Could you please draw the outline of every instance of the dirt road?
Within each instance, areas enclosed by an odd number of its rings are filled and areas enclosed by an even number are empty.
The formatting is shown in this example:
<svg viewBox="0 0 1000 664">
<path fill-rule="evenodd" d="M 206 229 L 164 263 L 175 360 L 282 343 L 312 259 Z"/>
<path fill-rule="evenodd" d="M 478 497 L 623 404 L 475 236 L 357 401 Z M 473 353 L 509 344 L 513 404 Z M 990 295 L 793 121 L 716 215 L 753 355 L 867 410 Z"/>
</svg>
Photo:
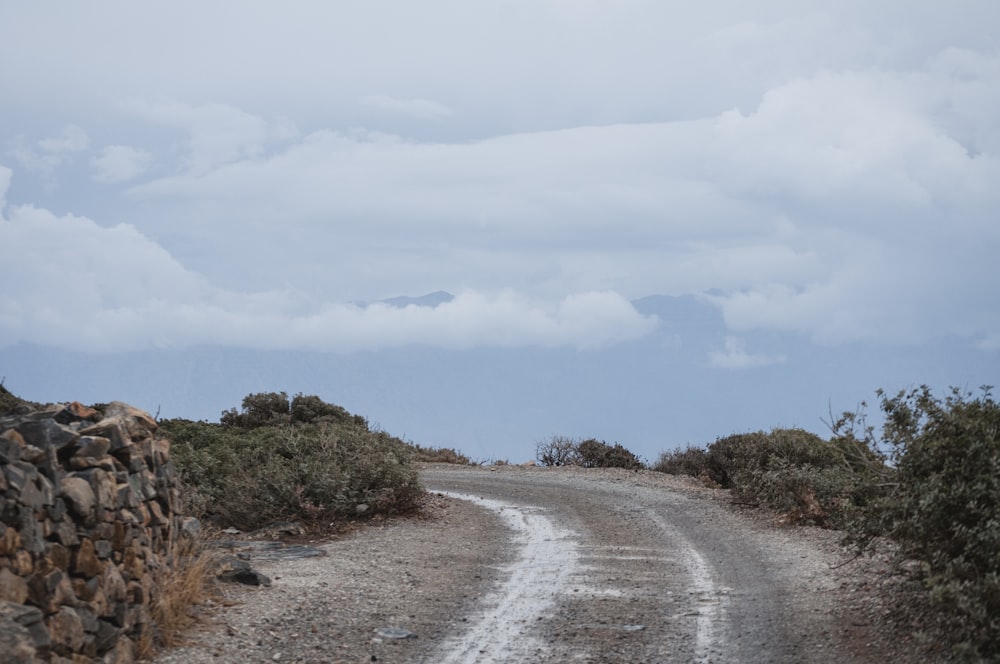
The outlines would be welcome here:
<svg viewBox="0 0 1000 664">
<path fill-rule="evenodd" d="M 516 597 L 523 593 L 519 579 L 526 575 L 541 596 L 526 597 L 516 620 L 505 621 L 503 616 L 486 616 L 497 652 L 474 652 L 472 657 L 450 661 L 735 662 L 795 662 L 872 661 L 856 658 L 849 643 L 841 642 L 831 618 L 834 608 L 823 595 L 833 590 L 826 554 L 779 534 L 757 532 L 738 517 L 713 502 L 680 491 L 642 485 L 627 477 L 597 479 L 566 472 L 484 472 L 446 469 L 425 472 L 427 487 L 475 498 L 488 497 L 494 510 L 513 513 L 523 526 L 514 540 L 530 561 L 534 559 L 532 528 L 541 528 L 557 540 L 543 559 L 540 571 L 518 558 L 509 569 L 513 581 L 495 591 L 500 602 L 506 592 Z"/>
<path fill-rule="evenodd" d="M 783 527 L 733 511 L 723 496 L 687 480 L 646 471 L 470 467 L 429 465 L 421 472 L 432 497 L 425 520 L 397 519 L 317 546 L 327 555 L 313 558 L 257 560 L 255 566 L 275 581 L 270 588 L 226 587 L 227 608 L 185 647 L 164 653 L 155 660 L 163 664 L 209 662 L 418 662 L 456 664 L 550 662 L 628 663 L 711 662 L 844 662 L 921 661 L 900 649 L 899 639 L 879 633 L 857 609 L 869 601 L 863 583 L 855 583 L 849 568 L 831 569 L 846 558 L 830 532 Z"/>
</svg>

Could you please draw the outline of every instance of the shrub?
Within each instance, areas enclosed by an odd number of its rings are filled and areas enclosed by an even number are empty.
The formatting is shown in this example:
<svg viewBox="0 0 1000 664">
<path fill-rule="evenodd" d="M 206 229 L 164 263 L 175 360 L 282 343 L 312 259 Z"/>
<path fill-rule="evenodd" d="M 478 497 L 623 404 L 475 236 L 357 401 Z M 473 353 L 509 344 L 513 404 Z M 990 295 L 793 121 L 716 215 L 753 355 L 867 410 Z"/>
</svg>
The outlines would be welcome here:
<svg viewBox="0 0 1000 664">
<path fill-rule="evenodd" d="M 971 660 L 1000 659 L 1000 449 L 1000 407 L 985 386 L 979 399 L 955 389 L 942 401 L 924 387 L 890 397 L 878 391 L 886 420 L 882 431 L 895 466 L 894 481 L 885 483 L 851 533 L 863 549 L 875 535 L 886 535 L 899 544 L 898 558 L 920 561 L 920 575 L 933 603 L 940 608 L 957 653 Z"/>
<path fill-rule="evenodd" d="M 738 500 L 783 511 L 791 521 L 806 521 L 825 526 L 840 527 L 857 518 L 873 499 L 891 471 L 886 467 L 882 456 L 867 438 L 854 436 L 853 425 L 864 422 L 857 414 L 846 414 L 835 426 L 835 436 L 829 441 L 803 429 L 787 428 L 737 434 L 717 439 L 704 450 L 694 447 L 663 454 L 654 469 L 663 472 L 696 476 L 707 483 L 730 489 Z"/>
<path fill-rule="evenodd" d="M 284 392 L 259 393 L 247 395 L 242 402 L 242 413 L 234 408 L 223 412 L 219 421 L 226 426 L 245 428 L 250 428 L 287 423 L 291 421 L 291 408 L 287 394 Z"/>
<path fill-rule="evenodd" d="M 707 470 L 708 454 L 705 449 L 694 446 L 689 446 L 685 449 L 680 449 L 661 453 L 656 463 L 652 466 L 653 470 L 667 474 L 709 478 Z"/>
<path fill-rule="evenodd" d="M 544 466 L 550 467 L 572 465 L 577 463 L 577 442 L 568 437 L 553 435 L 549 440 L 536 443 L 536 459 Z"/>
<path fill-rule="evenodd" d="M 618 443 L 610 445 L 605 442 L 594 439 L 590 439 L 580 442 L 577 446 L 577 453 L 580 465 L 586 468 L 621 468 L 633 470 L 643 468 L 644 464 L 636 455 Z"/>
<path fill-rule="evenodd" d="M 0 379 L 0 415 L 17 412 L 19 408 L 24 407 L 32 409 L 40 407 L 40 404 L 33 403 L 20 398 L 8 390 L 4 385 L 2 379 Z"/>
<path fill-rule="evenodd" d="M 414 461 L 422 462 L 445 463 L 461 465 L 472 465 L 472 460 L 467 456 L 452 448 L 439 448 L 427 447 L 411 443 Z"/>
<path fill-rule="evenodd" d="M 645 467 L 642 461 L 619 443 L 610 445 L 603 441 L 592 439 L 580 441 L 565 436 L 553 436 L 547 441 L 539 442 L 536 447 L 536 459 L 544 466 L 556 466 L 577 465 L 587 468 L 605 468 L 616 467 L 628 469 L 639 469 Z"/>
<path fill-rule="evenodd" d="M 766 435 L 762 432 L 742 434 L 734 434 L 717 440 L 708 446 L 707 452 L 706 471 L 711 480 L 724 488 L 734 488 L 734 475 L 745 467 L 748 459 L 754 455 L 754 449 L 763 447 Z"/>
<path fill-rule="evenodd" d="M 736 434 L 716 440 L 706 450 L 705 473 L 710 480 L 725 488 L 730 488 L 737 499 L 783 511 L 792 521 L 806 521 L 825 526 L 841 526 L 855 516 L 858 506 L 866 503 L 869 486 L 886 472 L 880 458 L 861 441 L 845 434 L 828 441 L 810 432 L 793 428 L 779 428 L 771 431 Z"/>
<path fill-rule="evenodd" d="M 242 413 L 231 410 L 223 415 L 224 423 L 214 424 L 184 420 L 164 420 L 160 427 L 173 440 L 172 457 L 184 482 L 187 511 L 222 525 L 231 525 L 246 530 L 254 530 L 274 521 L 293 519 L 316 523 L 354 518 L 362 504 L 366 516 L 407 511 L 416 507 L 423 493 L 416 469 L 412 463 L 413 451 L 406 443 L 383 432 L 371 432 L 364 421 L 342 409 L 306 398 L 299 417 L 315 418 L 316 422 L 291 421 L 292 403 L 286 420 L 281 411 L 284 393 L 247 396 Z"/>
</svg>

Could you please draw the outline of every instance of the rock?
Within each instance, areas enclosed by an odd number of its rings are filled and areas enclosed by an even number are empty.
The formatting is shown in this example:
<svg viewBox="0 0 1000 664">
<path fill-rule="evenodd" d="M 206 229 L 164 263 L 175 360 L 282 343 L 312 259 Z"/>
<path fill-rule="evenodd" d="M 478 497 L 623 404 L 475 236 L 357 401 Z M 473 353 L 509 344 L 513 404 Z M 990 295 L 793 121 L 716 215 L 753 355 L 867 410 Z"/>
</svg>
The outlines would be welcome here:
<svg viewBox="0 0 1000 664">
<path fill-rule="evenodd" d="M 94 542 L 88 538 L 83 537 L 74 557 L 73 572 L 84 577 L 92 577 L 100 575 L 103 570 L 105 565 L 99 558 L 96 551 Z"/>
<path fill-rule="evenodd" d="M 123 418 L 116 416 L 106 416 L 97 422 L 86 427 L 80 430 L 79 434 L 85 436 L 98 436 L 110 439 L 111 443 L 111 449 L 115 450 L 123 448 L 131 442 L 128 436 Z"/>
<path fill-rule="evenodd" d="M 54 523 L 52 528 L 52 532 L 49 538 L 57 541 L 65 547 L 70 547 L 75 546 L 79 543 L 79 539 L 76 526 L 70 521 L 65 520 Z"/>
<path fill-rule="evenodd" d="M 47 513 L 50 518 L 55 521 L 62 521 L 64 518 L 66 513 L 67 507 L 65 500 L 61 497 L 57 497 L 52 501 L 52 505 L 48 508 Z"/>
<path fill-rule="evenodd" d="M 3 470 L 8 488 L 17 492 L 18 498 L 28 483 L 37 473 L 36 468 L 27 462 L 19 461 L 14 461 L 3 466 Z"/>
<path fill-rule="evenodd" d="M 57 542 L 54 542 L 49 545 L 49 550 L 47 558 L 48 562 L 55 568 L 65 571 L 69 570 L 72 560 L 72 553 L 67 547 Z"/>
<path fill-rule="evenodd" d="M 139 495 L 129 482 L 118 484 L 117 489 L 118 493 L 116 503 L 119 509 L 126 508 L 134 510 L 140 505 L 141 499 Z"/>
<path fill-rule="evenodd" d="M 189 540 L 197 540 L 201 531 L 201 523 L 197 518 L 191 517 L 186 517 L 182 519 L 180 527 L 180 536 Z"/>
<path fill-rule="evenodd" d="M 0 653 L 3 653 L 3 662 L 8 662 L 12 664 L 31 664 L 37 661 L 37 651 L 30 632 L 25 628 L 5 616 L 0 615 Z"/>
<path fill-rule="evenodd" d="M 8 601 L 23 605 L 28 596 L 28 584 L 23 578 L 14 574 L 9 570 L 5 568 L 0 570 L 0 601 Z"/>
<path fill-rule="evenodd" d="M 53 646 L 56 651 L 65 654 L 70 654 L 80 651 L 84 643 L 85 633 L 82 620 L 73 608 L 64 607 L 48 619 L 48 627 Z"/>
<path fill-rule="evenodd" d="M 79 469 L 103 465 L 110 466 L 114 463 L 108 454 L 111 444 L 110 439 L 99 436 L 81 436 L 76 442 L 75 451 L 69 461 L 71 468 Z"/>
<path fill-rule="evenodd" d="M 218 577 L 221 581 L 241 583 L 245 585 L 269 587 L 272 583 L 269 577 L 255 570 L 251 569 L 249 570 L 242 570 L 225 572 Z"/>
<path fill-rule="evenodd" d="M 110 558 L 113 552 L 113 548 L 110 541 L 103 539 L 94 541 L 94 550 L 99 560 L 106 560 Z"/>
<path fill-rule="evenodd" d="M 16 430 L 10 429 L 0 434 L 0 463 L 6 464 L 21 460 L 21 451 L 25 448 L 26 444 L 22 436 Z M 5 490 L 6 486 L 1 487 Z"/>
<path fill-rule="evenodd" d="M 383 627 L 377 628 L 373 631 L 380 637 L 390 639 L 414 639 L 418 638 L 418 635 L 406 629 L 392 626 Z"/>
<path fill-rule="evenodd" d="M 28 579 L 29 601 L 40 609 L 47 615 L 57 612 L 62 605 L 68 605 L 75 606 L 78 602 L 69 576 L 61 570 L 55 569 L 47 572 L 37 572 Z"/>
<path fill-rule="evenodd" d="M 69 425 L 77 422 L 87 420 L 96 421 L 100 418 L 100 414 L 97 410 L 86 406 L 76 401 L 67 404 L 52 417 L 58 423 Z"/>
<path fill-rule="evenodd" d="M 52 484 L 45 476 L 35 472 L 27 481 L 21 491 L 20 499 L 22 504 L 30 508 L 36 512 L 41 512 L 43 509 L 52 505 L 55 497 Z"/>
<path fill-rule="evenodd" d="M 118 639 L 114 648 L 106 655 L 104 660 L 106 664 L 133 664 L 135 661 L 135 647 L 133 641 L 126 636 L 122 635 Z"/>
<path fill-rule="evenodd" d="M 107 565 L 102 575 L 102 585 L 109 600 L 113 602 L 124 602 L 126 595 L 126 584 L 117 566 L 113 565 Z"/>
<path fill-rule="evenodd" d="M 78 436 L 76 432 L 69 428 L 60 424 L 49 417 L 45 419 L 24 421 L 14 427 L 22 436 L 26 444 L 44 450 L 50 448 L 59 451 L 74 443 Z"/>
<path fill-rule="evenodd" d="M 141 427 L 149 432 L 154 432 L 158 429 L 158 425 L 155 419 L 147 412 L 123 402 L 117 401 L 109 403 L 105 411 L 105 415 L 109 417 L 119 416 L 124 418 L 128 421 L 134 422 L 137 427 Z"/>
<path fill-rule="evenodd" d="M 356 514 L 362 515 L 369 511 L 369 505 L 364 503 L 356 505 L 355 510 Z"/>
<path fill-rule="evenodd" d="M 19 533 L 16 529 L 0 523 L 0 555 L 5 556 L 10 556 L 15 554 L 21 547 L 21 541 Z"/>
<path fill-rule="evenodd" d="M 94 509 L 95 495 L 90 483 L 82 477 L 71 476 L 62 478 L 59 483 L 59 495 L 69 503 L 70 510 L 78 516 L 85 518 L 89 517 Z"/>
<path fill-rule="evenodd" d="M 34 562 L 31 553 L 27 550 L 22 548 L 21 550 L 17 551 L 11 560 L 11 570 L 19 576 L 26 577 L 31 574 L 34 568 Z"/>
<path fill-rule="evenodd" d="M 246 585 L 263 586 L 270 586 L 271 582 L 270 578 L 252 569 L 251 565 L 247 561 L 234 556 L 225 556 L 221 562 L 221 570 L 217 575 L 218 579 L 225 582 L 236 583 L 241 583 Z"/>
<path fill-rule="evenodd" d="M 96 645 L 98 653 L 104 653 L 112 649 L 117 641 L 121 630 L 113 625 L 109 622 L 104 620 L 98 620 L 98 627 L 96 633 Z"/>
<path fill-rule="evenodd" d="M 43 619 L 43 614 L 38 608 L 16 603 L 0 601 L 0 625 L 14 623 L 27 630 L 36 649 L 38 658 L 43 659 L 48 655 L 51 645 L 51 640 Z"/>
<path fill-rule="evenodd" d="M 29 507 L 20 507 L 17 516 L 17 521 L 14 525 L 19 529 L 23 547 L 25 551 L 35 557 L 39 557 L 44 554 L 45 548 L 44 534 L 42 524 L 36 520 L 34 510 Z"/>
</svg>

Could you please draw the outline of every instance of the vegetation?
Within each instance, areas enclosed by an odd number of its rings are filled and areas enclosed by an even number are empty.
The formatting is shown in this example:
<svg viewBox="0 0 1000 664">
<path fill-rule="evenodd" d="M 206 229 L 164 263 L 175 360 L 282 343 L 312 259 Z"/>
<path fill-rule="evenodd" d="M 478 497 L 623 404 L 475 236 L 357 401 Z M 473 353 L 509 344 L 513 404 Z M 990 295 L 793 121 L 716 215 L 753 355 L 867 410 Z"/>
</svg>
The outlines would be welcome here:
<svg viewBox="0 0 1000 664">
<path fill-rule="evenodd" d="M 883 444 L 888 448 L 893 480 L 874 487 L 872 499 L 850 529 L 851 539 L 864 551 L 877 536 L 888 537 L 898 545 L 898 561 L 915 561 L 920 564 L 908 567 L 924 587 L 938 610 L 945 632 L 954 640 L 956 653 L 971 661 L 1000 660 L 1000 406 L 991 396 L 990 387 L 983 387 L 980 397 L 954 389 L 943 400 L 934 396 L 926 386 L 890 397 L 880 391 L 881 408 L 884 413 Z M 869 441 L 874 439 L 872 430 L 866 430 L 863 435 Z"/>
<path fill-rule="evenodd" d="M 413 460 L 419 462 L 446 463 L 460 465 L 473 465 L 473 461 L 466 455 L 452 448 L 436 448 L 410 443 L 413 453 Z"/>
<path fill-rule="evenodd" d="M 830 441 L 800 429 L 780 429 L 722 437 L 703 449 L 694 447 L 662 454 L 653 470 L 699 477 L 708 484 L 728 488 L 738 500 L 782 510 L 790 519 L 846 529 L 845 540 L 864 552 L 881 538 L 894 543 L 899 571 L 912 575 L 938 612 L 939 633 L 950 639 L 957 655 L 970 661 L 1000 660 L 1000 407 L 985 386 L 980 397 L 954 390 L 942 400 L 925 386 L 890 397 L 879 391 L 881 409 L 885 417 L 880 438 L 865 424 L 864 411 L 846 413 L 833 425 Z"/>
<path fill-rule="evenodd" d="M 543 466 L 556 467 L 576 464 L 578 456 L 577 449 L 578 441 L 567 437 L 554 435 L 549 440 L 538 442 L 536 446 L 536 458 Z"/>
<path fill-rule="evenodd" d="M 19 407 L 24 406 L 35 408 L 40 405 L 22 399 L 9 391 L 4 385 L 4 381 L 0 379 L 0 415 L 8 413 L 16 412 Z"/>
<path fill-rule="evenodd" d="M 596 439 L 576 440 L 562 436 L 553 436 L 547 441 L 539 442 L 536 447 L 536 459 L 544 466 L 557 466 L 576 465 L 588 468 L 621 468 L 633 470 L 645 467 L 642 461 L 633 453 L 619 443 L 612 445 Z"/>
<path fill-rule="evenodd" d="M 194 625 L 197 620 L 197 613 L 191 608 L 203 604 L 215 595 L 212 581 L 217 564 L 218 555 L 202 542 L 186 538 L 178 538 L 171 543 L 167 558 L 168 563 L 160 566 L 152 572 L 155 591 L 151 593 L 150 604 L 151 629 L 144 631 L 137 645 L 137 654 L 140 659 L 151 659 L 156 649 L 176 646 L 182 642 L 184 631 Z"/>
<path fill-rule="evenodd" d="M 412 459 L 412 449 L 402 441 L 383 432 L 370 430 L 366 420 L 316 397 L 297 395 L 290 401 L 285 393 L 248 394 L 240 411 L 232 409 L 223 413 L 219 424 L 166 419 L 160 423 L 163 431 L 173 442 L 172 457 L 185 484 L 188 512 L 216 523 L 251 531 L 278 520 L 300 520 L 317 525 L 372 515 L 406 512 L 416 507 L 423 493 Z"/>
</svg>

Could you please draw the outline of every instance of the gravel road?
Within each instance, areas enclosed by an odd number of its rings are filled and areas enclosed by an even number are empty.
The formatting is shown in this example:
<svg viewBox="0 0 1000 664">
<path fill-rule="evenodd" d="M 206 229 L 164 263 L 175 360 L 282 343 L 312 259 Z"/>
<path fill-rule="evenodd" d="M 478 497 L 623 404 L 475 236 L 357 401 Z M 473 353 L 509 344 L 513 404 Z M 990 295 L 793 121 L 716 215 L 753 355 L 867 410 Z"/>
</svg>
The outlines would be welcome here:
<svg viewBox="0 0 1000 664">
<path fill-rule="evenodd" d="M 317 546 L 326 556 L 256 560 L 255 567 L 274 579 L 271 587 L 225 586 L 224 607 L 185 646 L 162 653 L 156 662 L 426 662 L 454 664 L 521 662 L 893 662 L 924 661 L 910 644 L 871 622 L 870 570 L 837 565 L 845 560 L 834 534 L 816 529 L 788 528 L 735 511 L 718 491 L 706 490 L 690 480 L 650 472 L 504 467 L 492 468 L 428 465 L 421 472 L 431 494 L 424 519 L 396 519 Z"/>
</svg>

